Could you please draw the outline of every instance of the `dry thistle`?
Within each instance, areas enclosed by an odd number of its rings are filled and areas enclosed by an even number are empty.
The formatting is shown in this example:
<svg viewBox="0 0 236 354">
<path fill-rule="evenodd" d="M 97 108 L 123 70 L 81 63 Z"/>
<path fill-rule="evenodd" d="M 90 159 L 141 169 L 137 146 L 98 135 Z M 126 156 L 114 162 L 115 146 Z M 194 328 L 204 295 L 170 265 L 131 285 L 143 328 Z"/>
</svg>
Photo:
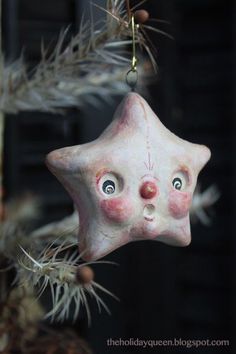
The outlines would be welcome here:
<svg viewBox="0 0 236 354">
<path fill-rule="evenodd" d="M 211 220 L 209 216 L 207 215 L 206 210 L 210 208 L 213 204 L 215 204 L 220 197 L 220 192 L 217 186 L 213 185 L 209 187 L 203 192 L 200 191 L 200 187 L 201 186 L 197 185 L 196 190 L 194 194 L 192 205 L 190 210 L 191 216 L 194 220 L 199 219 L 200 222 L 206 226 L 208 226 L 211 224 Z"/>
<path fill-rule="evenodd" d="M 46 314 L 46 318 L 52 318 L 50 320 L 63 321 L 69 317 L 70 304 L 74 303 L 73 321 L 77 319 L 81 305 L 85 307 L 88 319 L 89 326 L 91 322 L 91 316 L 87 298 L 87 294 L 95 298 L 100 313 L 102 306 L 110 315 L 110 311 L 97 292 L 98 289 L 118 300 L 118 298 L 109 291 L 97 283 L 91 278 L 89 282 L 82 282 L 78 281 L 78 269 L 93 263 L 112 263 L 99 261 L 94 262 L 80 263 L 82 254 L 78 254 L 77 250 L 70 252 L 73 247 L 78 244 L 65 245 L 63 243 L 55 248 L 51 245 L 43 250 L 37 259 L 24 249 L 20 247 L 23 253 L 18 262 L 19 266 L 18 273 L 18 278 L 21 283 L 28 283 L 39 287 L 38 294 L 39 298 L 48 286 L 51 290 L 52 302 L 52 309 Z"/>
<path fill-rule="evenodd" d="M 125 77 L 130 60 L 130 54 L 127 50 L 127 44 L 131 44 L 132 33 L 125 5 L 125 0 L 108 0 L 106 9 L 96 6 L 107 13 L 106 20 L 102 19 L 98 23 L 94 23 L 92 18 L 88 22 L 81 21 L 79 32 L 67 42 L 69 28 L 61 32 L 57 43 L 53 52 L 49 55 L 42 42 L 41 51 L 42 59 L 33 72 L 29 73 L 22 58 L 12 64 L 3 67 L 3 78 L 0 84 L 1 95 L 0 100 L 0 111 L 8 113 L 16 113 L 20 111 L 34 110 L 54 112 L 62 108 L 73 107 L 82 107 L 88 104 L 97 105 L 101 99 L 106 100 L 115 95 L 126 93 L 129 89 L 125 82 Z M 156 69 L 156 62 L 154 56 L 154 49 L 147 35 L 146 30 L 154 31 L 169 36 L 168 34 L 154 27 L 141 23 L 137 32 L 137 41 L 147 53 L 154 68 Z M 142 68 L 140 64 L 139 77 L 142 77 Z M 149 71 L 145 70 L 146 77 Z"/>
</svg>

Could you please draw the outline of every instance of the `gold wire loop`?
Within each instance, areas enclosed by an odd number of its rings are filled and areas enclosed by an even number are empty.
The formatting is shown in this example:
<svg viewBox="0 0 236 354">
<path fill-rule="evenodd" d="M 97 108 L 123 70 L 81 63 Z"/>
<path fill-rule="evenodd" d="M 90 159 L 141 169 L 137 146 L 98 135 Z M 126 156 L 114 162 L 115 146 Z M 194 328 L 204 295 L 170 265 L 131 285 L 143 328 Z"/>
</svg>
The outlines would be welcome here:
<svg viewBox="0 0 236 354">
<path fill-rule="evenodd" d="M 138 27 L 135 23 L 134 15 L 132 13 L 130 22 L 132 34 L 132 52 L 131 69 L 127 72 L 126 77 L 126 81 L 127 83 L 131 88 L 133 91 L 138 81 L 137 62 L 138 62 L 136 55 L 136 31 Z"/>
<path fill-rule="evenodd" d="M 137 69 L 137 65 L 136 50 L 136 37 L 135 39 L 136 32 L 136 28 L 135 23 L 134 16 L 132 13 L 131 20 L 132 37 L 132 59 L 131 68 L 132 70 L 136 70 Z"/>
<path fill-rule="evenodd" d="M 126 77 L 126 82 L 130 87 L 133 92 L 137 84 L 138 80 L 138 71 L 135 69 L 131 69 L 127 72 Z"/>
</svg>

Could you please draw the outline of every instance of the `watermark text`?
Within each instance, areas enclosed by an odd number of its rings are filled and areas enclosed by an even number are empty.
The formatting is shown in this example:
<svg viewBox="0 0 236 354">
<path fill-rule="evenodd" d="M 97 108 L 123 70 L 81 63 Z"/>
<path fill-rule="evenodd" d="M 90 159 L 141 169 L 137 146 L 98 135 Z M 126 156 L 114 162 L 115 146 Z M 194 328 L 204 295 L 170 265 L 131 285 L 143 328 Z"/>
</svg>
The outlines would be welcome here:
<svg viewBox="0 0 236 354">
<path fill-rule="evenodd" d="M 226 347 L 230 346 L 230 341 L 226 339 L 184 339 L 180 338 L 166 339 L 149 339 L 131 338 L 127 339 L 119 338 L 107 338 L 107 347 L 140 347 L 144 348 L 163 347 L 182 347 L 189 348 L 212 347 Z"/>
</svg>

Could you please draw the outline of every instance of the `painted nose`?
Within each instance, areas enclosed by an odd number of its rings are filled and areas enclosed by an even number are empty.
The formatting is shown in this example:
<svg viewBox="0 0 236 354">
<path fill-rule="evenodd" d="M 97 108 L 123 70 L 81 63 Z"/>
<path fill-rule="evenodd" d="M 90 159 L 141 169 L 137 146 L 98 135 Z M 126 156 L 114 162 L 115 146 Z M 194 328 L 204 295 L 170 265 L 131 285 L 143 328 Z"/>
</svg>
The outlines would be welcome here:
<svg viewBox="0 0 236 354">
<path fill-rule="evenodd" d="M 151 181 L 147 181 L 143 183 L 140 189 L 140 194 L 142 198 L 147 199 L 151 199 L 158 195 L 158 189 L 155 183 Z"/>
</svg>

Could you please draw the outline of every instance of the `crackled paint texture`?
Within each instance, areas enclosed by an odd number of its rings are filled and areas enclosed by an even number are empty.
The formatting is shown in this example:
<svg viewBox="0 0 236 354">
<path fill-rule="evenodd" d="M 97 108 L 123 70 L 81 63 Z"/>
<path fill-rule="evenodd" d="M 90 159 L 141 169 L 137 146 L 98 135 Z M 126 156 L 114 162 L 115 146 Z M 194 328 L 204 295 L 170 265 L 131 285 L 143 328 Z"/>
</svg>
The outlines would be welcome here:
<svg viewBox="0 0 236 354">
<path fill-rule="evenodd" d="M 135 93 L 129 93 L 124 99 L 116 111 L 113 121 L 98 139 L 87 144 L 68 147 L 53 151 L 47 157 L 47 164 L 52 173 L 60 180 L 72 197 L 78 212 L 80 221 L 79 240 L 79 247 L 85 260 L 94 260 L 100 258 L 128 242 L 144 239 L 161 241 L 168 244 L 178 246 L 187 246 L 191 240 L 189 216 L 189 210 L 198 175 L 200 171 L 210 158 L 210 150 L 204 146 L 190 143 L 181 139 L 169 131 L 160 121 L 143 98 Z"/>
</svg>

